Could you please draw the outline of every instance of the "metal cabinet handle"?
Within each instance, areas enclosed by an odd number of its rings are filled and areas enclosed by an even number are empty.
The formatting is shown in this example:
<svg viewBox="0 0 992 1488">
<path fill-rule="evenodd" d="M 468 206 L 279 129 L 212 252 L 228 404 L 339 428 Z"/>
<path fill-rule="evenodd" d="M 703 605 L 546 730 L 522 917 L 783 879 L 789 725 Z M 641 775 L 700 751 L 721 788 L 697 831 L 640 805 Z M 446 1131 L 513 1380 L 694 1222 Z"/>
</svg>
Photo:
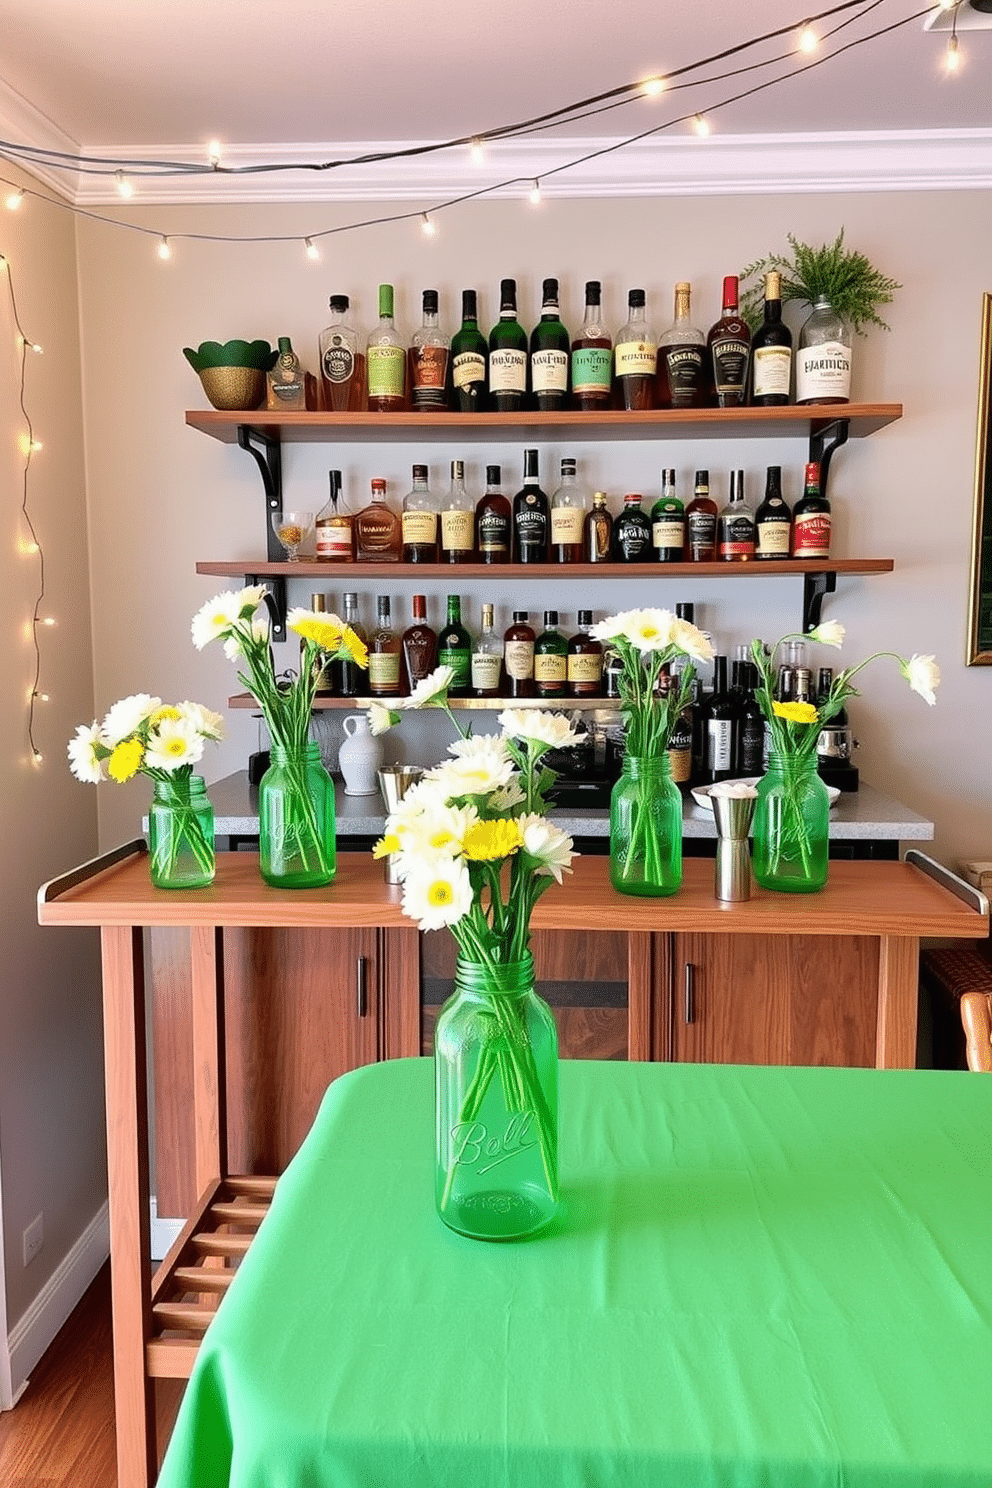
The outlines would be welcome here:
<svg viewBox="0 0 992 1488">
<path fill-rule="evenodd" d="M 693 963 L 686 963 L 684 969 L 684 1021 L 687 1025 L 693 1023 L 695 1014 L 694 1001 L 694 975 L 695 969 Z"/>
<path fill-rule="evenodd" d="M 357 1017 L 362 1018 L 367 1015 L 367 965 L 365 956 L 359 956 L 356 961 L 356 979 Z"/>
</svg>

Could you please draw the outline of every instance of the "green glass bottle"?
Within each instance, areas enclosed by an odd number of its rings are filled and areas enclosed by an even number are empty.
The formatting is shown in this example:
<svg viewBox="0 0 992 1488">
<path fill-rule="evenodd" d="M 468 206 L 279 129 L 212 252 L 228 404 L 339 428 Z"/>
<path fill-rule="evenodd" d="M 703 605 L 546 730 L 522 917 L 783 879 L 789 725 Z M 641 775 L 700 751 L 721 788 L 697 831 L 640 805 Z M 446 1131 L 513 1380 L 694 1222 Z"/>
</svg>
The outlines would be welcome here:
<svg viewBox="0 0 992 1488">
<path fill-rule="evenodd" d="M 559 286 L 557 278 L 548 278 L 543 281 L 542 317 L 532 332 L 530 342 L 530 373 L 533 405 L 538 409 L 552 411 L 565 409 L 568 400 L 570 336 L 560 318 L 559 301 Z"/>
<path fill-rule="evenodd" d="M 454 674 L 449 691 L 449 696 L 464 697 L 471 694 L 471 668 L 472 640 L 469 632 L 463 625 L 461 619 L 461 599 L 459 595 L 447 595 L 447 622 L 438 637 L 438 664 L 452 667 Z"/>
<path fill-rule="evenodd" d="M 516 299 L 516 280 L 510 278 L 501 280 L 501 305 L 499 322 L 491 329 L 489 340 L 489 377 L 490 407 L 497 412 L 518 412 L 525 406 L 528 378 L 528 341 L 526 333 L 517 318 Z"/>
<path fill-rule="evenodd" d="M 485 338 L 479 330 L 477 315 L 477 296 L 475 290 L 462 290 L 462 322 L 451 343 L 451 372 L 453 383 L 453 406 L 458 412 L 470 413 L 484 411 L 487 406 L 489 349 Z"/>
<path fill-rule="evenodd" d="M 559 615 L 557 610 L 545 610 L 544 615 L 544 629 L 537 637 L 534 644 L 534 676 L 535 690 L 538 696 L 548 698 L 558 698 L 567 696 L 567 663 L 568 641 L 558 628 Z"/>
</svg>

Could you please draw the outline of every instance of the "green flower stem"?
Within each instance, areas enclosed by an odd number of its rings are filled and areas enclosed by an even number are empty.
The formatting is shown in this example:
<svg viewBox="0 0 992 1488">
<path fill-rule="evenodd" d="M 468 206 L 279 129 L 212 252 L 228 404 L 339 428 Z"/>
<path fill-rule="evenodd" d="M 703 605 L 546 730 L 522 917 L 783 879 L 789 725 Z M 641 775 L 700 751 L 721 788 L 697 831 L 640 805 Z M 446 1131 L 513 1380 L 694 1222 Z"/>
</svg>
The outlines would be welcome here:
<svg viewBox="0 0 992 1488">
<path fill-rule="evenodd" d="M 306 783 L 306 770 L 301 751 L 297 752 L 289 751 L 283 768 L 296 804 L 292 813 L 293 820 L 290 824 L 291 837 L 297 848 L 304 870 L 308 872 L 312 870 L 311 856 L 321 873 L 330 873 L 330 866 L 320 831 L 316 811 Z M 283 852 L 288 856 L 284 845 Z"/>
<path fill-rule="evenodd" d="M 174 799 L 169 805 L 173 818 L 178 825 L 178 830 L 167 835 L 172 849 L 167 858 L 162 858 L 160 842 L 152 861 L 155 872 L 161 877 L 168 877 L 172 873 L 184 840 L 204 872 L 211 872 L 215 862 L 213 844 L 206 841 L 200 819 L 192 807 L 190 795 L 191 766 L 183 766 L 173 772 L 157 768 L 142 768 L 140 772 L 154 780 L 168 785 Z"/>
</svg>

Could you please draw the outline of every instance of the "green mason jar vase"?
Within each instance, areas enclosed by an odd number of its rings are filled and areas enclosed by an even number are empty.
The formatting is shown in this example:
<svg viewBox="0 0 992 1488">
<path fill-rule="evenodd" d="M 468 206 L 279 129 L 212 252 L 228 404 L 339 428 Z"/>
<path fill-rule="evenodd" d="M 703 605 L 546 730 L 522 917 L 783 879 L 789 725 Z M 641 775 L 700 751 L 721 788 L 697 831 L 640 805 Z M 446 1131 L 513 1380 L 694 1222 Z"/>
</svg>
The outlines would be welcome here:
<svg viewBox="0 0 992 1488">
<path fill-rule="evenodd" d="M 167 889 L 203 887 L 211 883 L 215 875 L 214 814 L 202 776 L 174 776 L 167 779 L 155 779 L 148 821 L 148 840 L 151 882 L 158 888 Z"/>
<path fill-rule="evenodd" d="M 322 886 L 334 880 L 336 866 L 335 802 L 333 781 L 321 762 L 318 744 L 310 741 L 300 750 L 287 750 L 273 743 L 270 752 L 271 762 L 258 787 L 260 874 L 268 885 L 284 888 L 305 888 Z"/>
<path fill-rule="evenodd" d="M 457 956 L 454 993 L 439 1013 L 435 1031 L 436 1203 L 442 1221 L 463 1235 L 484 1240 L 513 1240 L 537 1233 L 554 1217 L 558 1204 L 558 1040 L 551 1008 L 535 993 L 533 958 L 528 952 L 523 960 L 491 968 Z"/>
<path fill-rule="evenodd" d="M 625 755 L 621 775 L 612 788 L 610 812 L 610 876 L 614 888 L 623 893 L 649 897 L 665 896 L 675 893 L 682 882 L 682 796 L 672 777 L 668 751 L 656 758 Z"/>
<path fill-rule="evenodd" d="M 817 772 L 815 754 L 798 759 L 773 751 L 766 774 L 758 783 L 753 826 L 753 870 L 758 884 L 768 889 L 785 892 L 808 893 L 823 889 L 828 877 L 829 795 Z"/>
</svg>

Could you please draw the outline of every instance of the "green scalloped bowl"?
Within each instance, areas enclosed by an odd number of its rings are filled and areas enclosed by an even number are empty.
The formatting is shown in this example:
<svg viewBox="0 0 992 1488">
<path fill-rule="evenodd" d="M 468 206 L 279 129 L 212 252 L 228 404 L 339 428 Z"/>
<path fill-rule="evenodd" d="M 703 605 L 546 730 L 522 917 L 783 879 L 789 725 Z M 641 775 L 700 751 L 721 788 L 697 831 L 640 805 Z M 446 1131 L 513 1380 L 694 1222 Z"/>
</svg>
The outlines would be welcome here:
<svg viewBox="0 0 992 1488">
<path fill-rule="evenodd" d="M 223 367 L 253 368 L 265 372 L 271 370 L 278 358 L 278 349 L 274 350 L 266 340 L 246 341 L 242 339 L 235 339 L 222 344 L 215 341 L 203 341 L 196 350 L 187 347 L 183 349 L 183 354 L 195 372 L 200 373 L 205 369 Z"/>
</svg>

